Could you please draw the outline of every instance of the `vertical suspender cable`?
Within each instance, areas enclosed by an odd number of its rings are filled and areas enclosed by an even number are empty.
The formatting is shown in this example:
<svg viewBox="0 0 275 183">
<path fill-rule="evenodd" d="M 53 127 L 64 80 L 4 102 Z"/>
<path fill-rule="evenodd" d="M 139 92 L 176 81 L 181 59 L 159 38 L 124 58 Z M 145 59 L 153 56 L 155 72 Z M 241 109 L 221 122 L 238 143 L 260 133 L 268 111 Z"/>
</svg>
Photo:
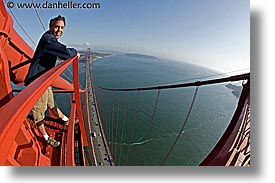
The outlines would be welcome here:
<svg viewBox="0 0 275 183">
<path fill-rule="evenodd" d="M 110 118 L 110 112 L 111 114 L 110 110 L 111 112 L 110 107 L 110 101 L 112 100 L 109 100 L 110 96 L 108 92 L 107 97 L 107 113 L 108 117 L 107 121 L 108 127 L 108 142 L 110 142 L 110 132 L 111 134 L 110 130 L 111 131 L 110 127 L 110 123 L 111 119 Z"/>
<path fill-rule="evenodd" d="M 111 139 L 112 145 L 112 149 L 114 152 L 114 112 L 115 104 L 113 103 L 115 103 L 114 99 L 115 95 L 113 91 L 112 93 L 112 126 L 111 124 L 112 128 L 112 141 Z"/>
<path fill-rule="evenodd" d="M 199 87 L 197 86 L 195 90 L 195 91 L 190 107 L 186 117 L 183 123 L 182 128 L 181 128 L 177 137 L 170 149 L 167 154 L 164 158 L 160 165 L 163 166 L 165 162 L 170 155 L 179 139 L 182 136 L 183 132 L 183 131 L 188 120 L 192 110 L 193 106 L 195 102 L 195 98 L 196 99 Z"/>
<path fill-rule="evenodd" d="M 126 165 L 128 164 L 128 160 L 130 152 L 132 142 L 134 134 L 135 126 L 136 118 L 137 120 L 138 105 L 140 94 L 140 90 L 138 90 L 138 92 L 136 102 L 136 107 L 134 115 L 134 119 L 132 124 L 132 128 L 130 140 L 128 147 L 128 150 L 126 158 Z"/>
<path fill-rule="evenodd" d="M 122 132 L 120 144 L 120 148 L 119 159 L 119 166 L 121 162 L 122 144 L 123 146 L 124 131 L 125 126 L 126 114 L 128 99 L 128 93 L 126 90 L 126 94 L 124 106 L 124 113 L 122 125 Z"/>
<path fill-rule="evenodd" d="M 154 120 L 158 105 L 160 94 L 161 90 L 159 88 L 157 95 L 155 104 L 153 113 L 152 114 L 151 122 L 150 123 L 148 127 L 147 132 L 145 139 L 146 140 L 148 140 L 150 136 L 152 127 Z M 141 159 L 144 153 L 145 148 L 146 144 L 145 143 L 141 150 L 141 152 L 139 156 L 139 162 L 141 162 Z"/>
<path fill-rule="evenodd" d="M 109 91 L 105 91 L 104 96 L 105 94 L 104 100 L 105 98 L 105 124 L 106 122 L 105 126 L 107 127 L 108 121 L 108 98 L 107 100 L 108 95 L 107 92 Z M 106 132 L 107 133 L 108 131 L 108 127 Z M 109 134 L 105 134 L 107 135 Z"/>
<path fill-rule="evenodd" d="M 117 140 L 118 136 L 118 126 L 119 116 L 119 112 L 120 106 L 119 108 L 120 104 L 120 92 L 118 92 L 118 97 L 117 110 L 117 114 L 116 118 L 117 116 L 116 127 L 115 142 L 114 156 L 114 160 L 116 160 L 116 152 L 117 142 L 118 138 Z"/>
</svg>

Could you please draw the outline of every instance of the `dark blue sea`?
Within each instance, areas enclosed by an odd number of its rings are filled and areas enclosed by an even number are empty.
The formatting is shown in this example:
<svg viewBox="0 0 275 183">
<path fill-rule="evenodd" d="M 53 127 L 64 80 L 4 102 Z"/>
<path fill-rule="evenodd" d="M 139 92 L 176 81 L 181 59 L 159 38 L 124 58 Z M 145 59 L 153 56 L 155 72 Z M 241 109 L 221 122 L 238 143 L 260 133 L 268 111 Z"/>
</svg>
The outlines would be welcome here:
<svg viewBox="0 0 275 183">
<path fill-rule="evenodd" d="M 155 107 L 158 91 L 144 91 L 139 94 L 135 91 L 131 92 L 109 92 L 99 89 L 96 90 L 102 119 L 104 124 L 105 133 L 108 139 L 112 153 L 117 165 L 144 166 L 159 166 L 163 161 L 179 133 L 182 133 L 175 147 L 163 164 L 169 166 L 197 166 L 207 155 L 212 150 L 230 122 L 237 104 L 238 98 L 232 94 L 232 90 L 226 87 L 227 83 L 200 87 L 192 110 L 185 127 L 182 132 L 180 130 L 186 118 L 196 87 L 161 90 L 158 103 L 154 117 L 152 117 Z M 184 62 L 155 58 L 147 58 L 124 56 L 113 56 L 96 60 L 92 64 L 92 74 L 96 87 L 113 88 L 135 88 L 183 83 L 209 79 L 226 76 L 209 69 Z M 148 128 L 152 121 L 152 129 L 148 138 L 146 138 Z"/>
</svg>

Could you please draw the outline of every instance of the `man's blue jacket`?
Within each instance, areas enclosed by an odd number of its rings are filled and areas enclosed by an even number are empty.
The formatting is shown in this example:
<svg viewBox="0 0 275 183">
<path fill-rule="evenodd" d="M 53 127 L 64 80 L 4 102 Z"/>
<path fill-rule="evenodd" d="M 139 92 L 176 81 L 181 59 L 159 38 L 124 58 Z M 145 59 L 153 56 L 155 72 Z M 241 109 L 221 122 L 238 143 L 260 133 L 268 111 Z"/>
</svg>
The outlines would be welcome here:
<svg viewBox="0 0 275 183">
<path fill-rule="evenodd" d="M 37 78 L 55 66 L 57 58 L 59 58 L 63 60 L 75 57 L 77 55 L 77 51 L 73 48 L 68 48 L 64 45 L 58 42 L 58 41 L 52 33 L 51 31 L 46 31 L 42 36 L 35 51 L 28 73 L 25 79 L 25 85 L 29 84 Z"/>
</svg>

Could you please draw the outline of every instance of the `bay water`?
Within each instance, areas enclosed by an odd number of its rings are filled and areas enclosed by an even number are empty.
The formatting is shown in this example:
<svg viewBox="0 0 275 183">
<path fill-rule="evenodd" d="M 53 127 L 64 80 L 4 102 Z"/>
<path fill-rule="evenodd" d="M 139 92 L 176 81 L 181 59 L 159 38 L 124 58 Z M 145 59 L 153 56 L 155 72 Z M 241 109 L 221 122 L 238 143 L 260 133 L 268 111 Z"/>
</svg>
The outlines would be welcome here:
<svg viewBox="0 0 275 183">
<path fill-rule="evenodd" d="M 232 94 L 231 90 L 225 86 L 227 83 L 205 86 L 200 87 L 192 110 L 183 131 L 180 130 L 185 120 L 195 93 L 196 87 L 170 89 L 166 90 L 161 90 L 159 94 L 158 105 L 155 106 L 159 90 L 136 92 L 112 92 L 99 89 L 99 87 L 110 88 L 136 88 L 166 85 L 184 83 L 216 78 L 219 73 L 209 69 L 188 63 L 165 59 L 127 56 L 112 56 L 96 60 L 92 64 L 92 75 L 94 80 L 101 117 L 106 135 L 115 161 L 117 165 L 126 166 L 157 166 L 161 164 L 169 166 L 197 166 L 206 157 L 216 144 L 221 137 L 229 123 L 237 106 L 238 98 Z M 170 148 L 175 141 L 179 133 L 181 133 L 179 140 L 165 161 L 163 160 L 167 155 Z M 153 124 L 149 135 L 148 134 L 148 127 Z"/>
</svg>

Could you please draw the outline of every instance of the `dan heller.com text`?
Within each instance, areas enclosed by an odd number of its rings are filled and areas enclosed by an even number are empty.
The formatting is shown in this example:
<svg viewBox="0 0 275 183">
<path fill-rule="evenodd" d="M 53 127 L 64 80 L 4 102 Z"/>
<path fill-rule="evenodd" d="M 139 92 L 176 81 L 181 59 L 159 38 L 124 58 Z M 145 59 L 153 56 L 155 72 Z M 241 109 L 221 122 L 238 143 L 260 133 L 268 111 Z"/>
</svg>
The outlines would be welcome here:
<svg viewBox="0 0 275 183">
<path fill-rule="evenodd" d="M 32 4 L 26 3 L 18 3 L 18 8 L 31 8 L 48 9 L 83 9 L 95 9 L 100 8 L 100 3 L 77 3 L 72 1 L 62 2 L 58 1 L 54 3 L 52 3 L 47 1 L 43 3 L 30 3 Z"/>
</svg>

